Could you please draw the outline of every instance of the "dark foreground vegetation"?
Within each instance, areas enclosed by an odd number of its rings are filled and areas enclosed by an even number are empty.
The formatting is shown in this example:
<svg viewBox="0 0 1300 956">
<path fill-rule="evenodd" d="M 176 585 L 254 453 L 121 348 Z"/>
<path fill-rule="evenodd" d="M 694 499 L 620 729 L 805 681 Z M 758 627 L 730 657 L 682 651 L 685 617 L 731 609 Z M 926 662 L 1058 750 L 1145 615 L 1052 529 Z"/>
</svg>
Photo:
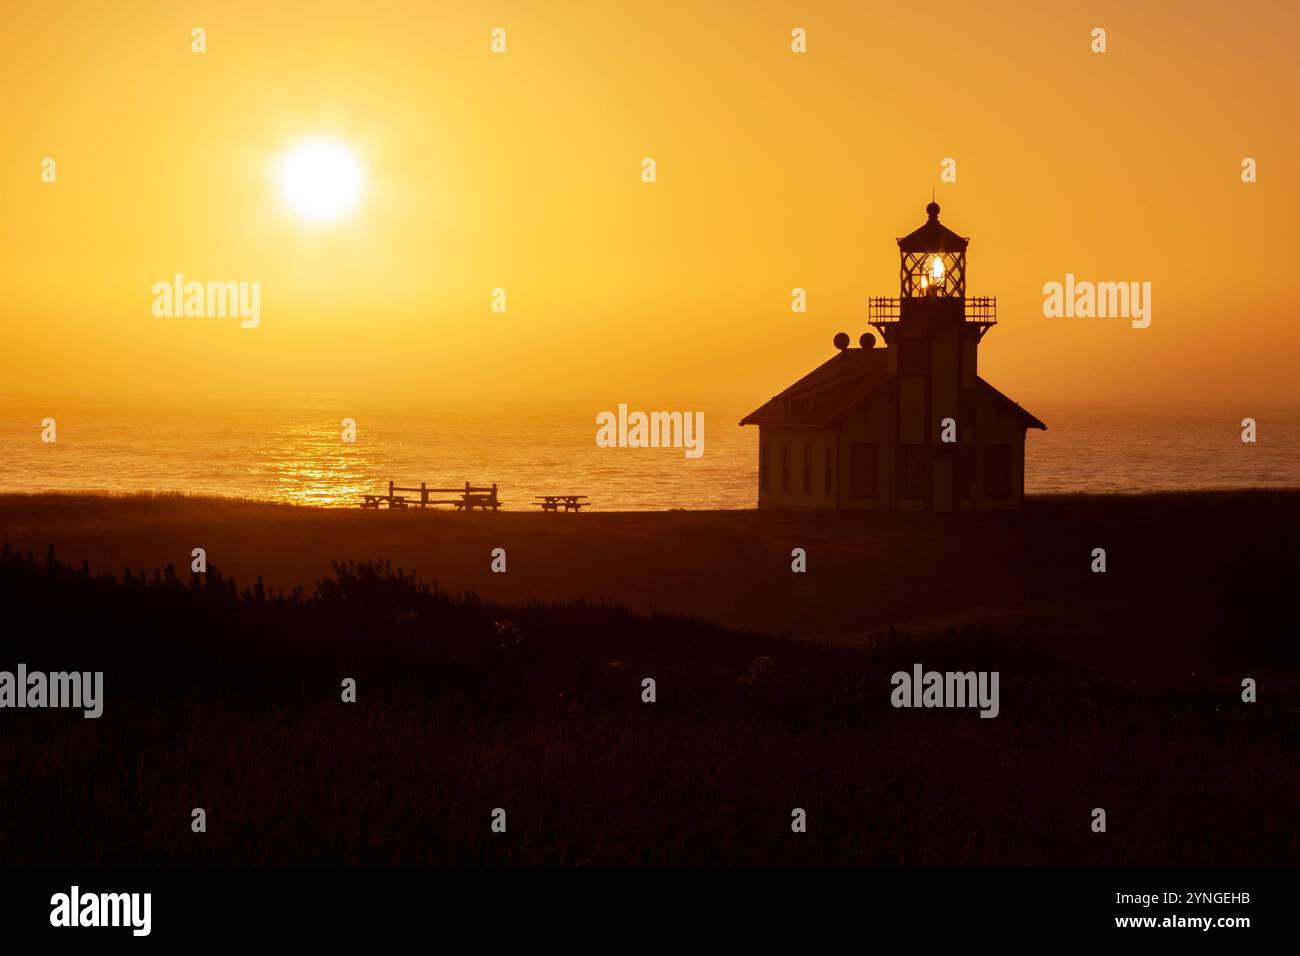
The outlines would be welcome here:
<svg viewBox="0 0 1300 956">
<path fill-rule="evenodd" d="M 1204 674 L 1172 689 L 1106 682 L 999 633 L 967 629 L 918 643 L 898 633 L 820 644 L 765 637 L 683 617 L 642 615 L 599 604 L 503 606 L 429 587 L 382 562 L 340 565 L 310 593 L 241 589 L 217 571 L 181 578 L 171 570 L 103 575 L 6 548 L 0 560 L 0 669 L 104 671 L 104 716 L 85 720 L 78 711 L 0 709 L 0 859 L 6 864 L 1175 864 L 1300 863 L 1296 797 L 1300 790 L 1300 692 L 1291 667 L 1253 674 Z M 976 711 L 896 710 L 890 706 L 890 674 L 919 662 L 928 669 L 1001 671 L 1001 715 L 981 720 Z M 1259 703 L 1241 702 L 1241 677 L 1260 681 Z M 791 833 L 791 809 L 807 810 L 808 833 Z M 492 809 L 506 809 L 507 833 L 491 832 Z M 1107 810 L 1107 833 L 1091 832 L 1091 811 Z M 191 832 L 191 810 L 207 812 L 207 833 Z M 341 701 L 343 679 L 357 680 L 357 703 Z M 642 679 L 657 681 L 657 702 L 642 703 Z"/>
</svg>

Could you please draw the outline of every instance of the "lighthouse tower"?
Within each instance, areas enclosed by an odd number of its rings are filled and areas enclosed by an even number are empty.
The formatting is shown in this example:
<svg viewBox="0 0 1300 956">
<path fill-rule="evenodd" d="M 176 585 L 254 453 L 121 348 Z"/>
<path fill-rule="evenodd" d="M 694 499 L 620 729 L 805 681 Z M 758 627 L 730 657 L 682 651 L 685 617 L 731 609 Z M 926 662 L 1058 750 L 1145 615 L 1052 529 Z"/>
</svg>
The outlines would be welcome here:
<svg viewBox="0 0 1300 956">
<path fill-rule="evenodd" d="M 911 498 L 925 501 L 928 509 L 944 511 L 960 508 L 969 497 L 974 470 L 973 452 L 977 419 L 978 345 L 984 334 L 996 323 L 996 299 L 966 297 L 967 249 L 969 242 L 939 222 L 940 206 L 933 201 L 926 206 L 927 222 L 897 242 L 900 254 L 900 297 L 869 300 L 869 322 L 879 331 L 890 353 L 889 368 L 898 377 L 897 432 L 900 448 L 898 481 Z"/>
</svg>

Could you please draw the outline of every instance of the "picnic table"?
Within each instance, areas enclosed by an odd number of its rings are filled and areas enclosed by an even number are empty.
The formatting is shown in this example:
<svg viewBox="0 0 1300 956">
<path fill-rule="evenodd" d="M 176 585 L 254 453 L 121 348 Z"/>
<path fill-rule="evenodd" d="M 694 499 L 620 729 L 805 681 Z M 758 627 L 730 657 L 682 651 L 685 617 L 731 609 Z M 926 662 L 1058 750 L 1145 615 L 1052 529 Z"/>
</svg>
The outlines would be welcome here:
<svg viewBox="0 0 1300 956">
<path fill-rule="evenodd" d="M 385 506 L 392 510 L 404 509 L 408 507 L 408 500 L 405 496 L 364 494 L 361 506 L 364 509 L 372 508 L 377 510 Z"/>
<path fill-rule="evenodd" d="M 560 512 L 560 510 L 578 512 L 585 506 L 590 506 L 590 502 L 586 500 L 590 496 L 571 494 L 560 494 L 556 495 L 543 495 L 535 496 L 537 505 L 541 507 L 543 512 L 550 511 Z"/>
<path fill-rule="evenodd" d="M 498 510 L 500 506 L 494 485 L 488 493 L 468 490 L 464 492 L 460 500 L 451 502 L 458 511 L 471 511 L 476 507 L 486 510 L 490 508 L 494 511 Z"/>
</svg>

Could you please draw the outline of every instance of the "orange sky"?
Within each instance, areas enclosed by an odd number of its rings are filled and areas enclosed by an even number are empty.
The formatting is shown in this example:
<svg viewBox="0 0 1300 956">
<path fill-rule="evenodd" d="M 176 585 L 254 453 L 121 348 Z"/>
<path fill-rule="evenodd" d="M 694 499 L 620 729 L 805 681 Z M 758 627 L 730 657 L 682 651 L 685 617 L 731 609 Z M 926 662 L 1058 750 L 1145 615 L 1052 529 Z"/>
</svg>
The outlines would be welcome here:
<svg viewBox="0 0 1300 956">
<path fill-rule="evenodd" d="M 896 238 L 919 225 L 933 186 L 948 226 L 971 238 L 969 293 L 998 296 L 1000 324 L 983 342 L 981 372 L 1016 401 L 1185 405 L 1300 404 L 1296 229 L 1300 3 L 1267 3 L 723 3 L 140 2 L 128 5 L 8 0 L 0 43 L 0 323 L 0 394 L 134 398 L 166 404 L 270 401 L 308 391 L 359 400 L 655 402 L 681 408 L 723 400 L 756 405 L 828 356 L 835 331 L 864 332 L 867 296 L 898 294 Z M 271 166 L 297 140 L 327 134 L 353 147 L 367 174 L 357 213 L 325 227 L 299 222 L 276 193 Z M 1082 279 L 1152 282 L 1153 324 L 1042 317 L 1042 285 L 1070 272 Z M 153 317 L 151 285 L 180 272 L 196 280 L 261 282 L 261 326 L 244 331 L 234 320 Z M 809 313 L 790 313 L 791 288 L 808 289 Z M 1241 183 L 1241 159 L 1258 160 L 1259 183 Z M 508 53 L 490 52 L 491 28 L 507 29 Z M 791 28 L 807 29 L 808 53 L 790 52 Z M 1109 52 L 1091 53 L 1089 32 L 1105 27 Z M 208 53 L 192 54 L 190 30 L 207 29 Z M 956 159 L 958 182 L 939 183 L 942 158 Z M 641 158 L 657 160 L 658 183 L 641 183 Z M 507 289 L 507 313 L 489 311 L 492 288 Z M 57 160 L 57 183 L 41 183 L 42 158 Z"/>
</svg>

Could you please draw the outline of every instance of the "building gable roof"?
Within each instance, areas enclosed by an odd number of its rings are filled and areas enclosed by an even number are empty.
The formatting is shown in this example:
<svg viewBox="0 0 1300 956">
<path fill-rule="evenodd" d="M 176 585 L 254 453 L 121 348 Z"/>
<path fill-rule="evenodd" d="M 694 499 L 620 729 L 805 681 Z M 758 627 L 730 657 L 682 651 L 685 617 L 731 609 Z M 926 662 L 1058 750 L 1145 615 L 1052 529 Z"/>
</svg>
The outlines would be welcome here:
<svg viewBox="0 0 1300 956">
<path fill-rule="evenodd" d="M 827 427 L 835 424 L 897 376 L 887 370 L 887 350 L 858 348 L 842 350 L 741 420 L 740 425 L 782 425 L 794 427 Z M 1020 417 L 1026 428 L 1047 429 L 1044 423 L 979 377 L 977 386 L 995 402 Z"/>
<path fill-rule="evenodd" d="M 1047 425 L 1021 406 L 999 391 L 982 378 L 977 378 L 978 384 L 981 389 L 998 403 L 1008 408 L 1023 419 L 1026 428 L 1036 428 L 1042 430 L 1047 430 Z"/>
<path fill-rule="evenodd" d="M 822 427 L 833 424 L 858 405 L 867 399 L 892 376 L 886 371 L 887 359 L 885 349 L 858 349 L 842 350 L 741 420 L 740 424 L 778 424 L 794 426 Z"/>
</svg>

